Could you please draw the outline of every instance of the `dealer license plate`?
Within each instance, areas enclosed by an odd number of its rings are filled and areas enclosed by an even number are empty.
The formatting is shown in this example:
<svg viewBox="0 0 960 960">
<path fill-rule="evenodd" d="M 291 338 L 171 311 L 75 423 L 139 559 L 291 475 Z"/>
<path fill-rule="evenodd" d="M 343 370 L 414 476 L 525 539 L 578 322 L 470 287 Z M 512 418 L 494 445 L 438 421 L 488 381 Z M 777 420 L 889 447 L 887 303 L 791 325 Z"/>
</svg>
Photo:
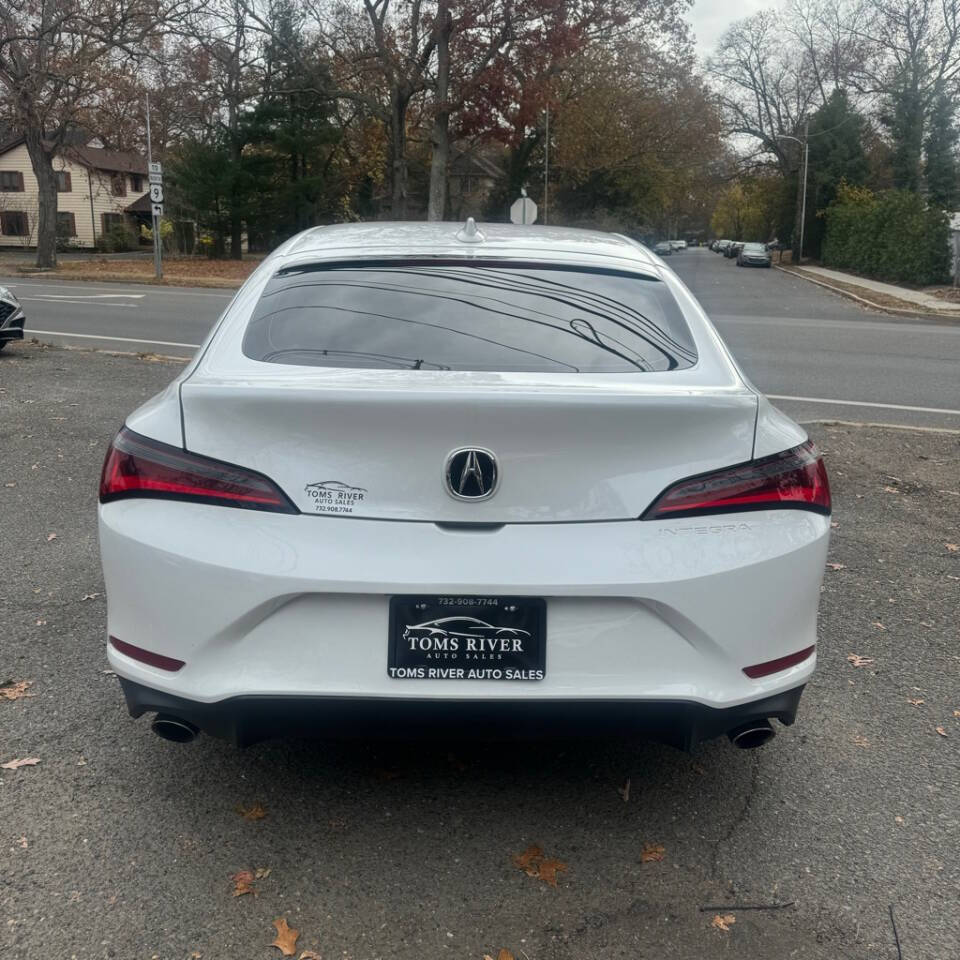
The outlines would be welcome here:
<svg viewBox="0 0 960 960">
<path fill-rule="evenodd" d="M 545 673 L 546 607 L 544 599 L 523 597 L 468 597 L 452 596 L 399 596 L 391 598 L 390 611 L 388 673 L 394 679 L 529 681 L 543 680 Z"/>
</svg>

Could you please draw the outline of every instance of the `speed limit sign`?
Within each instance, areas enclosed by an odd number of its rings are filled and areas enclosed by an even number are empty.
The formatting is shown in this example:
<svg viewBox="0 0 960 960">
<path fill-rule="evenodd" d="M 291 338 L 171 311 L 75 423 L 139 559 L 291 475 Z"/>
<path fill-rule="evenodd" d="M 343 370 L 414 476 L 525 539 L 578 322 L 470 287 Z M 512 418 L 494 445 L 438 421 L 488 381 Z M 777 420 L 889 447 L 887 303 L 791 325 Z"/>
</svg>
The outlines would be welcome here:
<svg viewBox="0 0 960 960">
<path fill-rule="evenodd" d="M 163 192 L 162 185 L 158 184 L 150 184 L 150 199 L 152 203 L 163 203 Z"/>
</svg>

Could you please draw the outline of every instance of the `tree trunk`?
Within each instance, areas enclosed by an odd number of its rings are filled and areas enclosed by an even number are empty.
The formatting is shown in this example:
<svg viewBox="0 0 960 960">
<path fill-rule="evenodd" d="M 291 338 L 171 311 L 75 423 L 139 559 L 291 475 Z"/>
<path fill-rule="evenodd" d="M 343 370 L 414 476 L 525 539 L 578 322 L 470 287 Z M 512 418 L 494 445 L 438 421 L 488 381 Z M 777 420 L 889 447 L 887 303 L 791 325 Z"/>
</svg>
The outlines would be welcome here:
<svg viewBox="0 0 960 960">
<path fill-rule="evenodd" d="M 394 83 L 391 92 L 390 127 L 391 143 L 391 170 L 392 192 L 391 215 L 394 220 L 405 220 L 407 215 L 407 202 L 408 172 L 406 150 L 407 146 L 406 125 L 406 114 L 410 96 L 400 89 L 399 84 Z"/>
<path fill-rule="evenodd" d="M 448 100 L 450 63 L 449 43 L 452 30 L 452 19 L 445 0 L 440 0 L 438 15 L 439 25 L 436 46 L 438 59 L 437 64 L 436 105 L 431 136 L 432 147 L 428 209 L 428 221 L 440 221 L 444 219 L 447 195 L 447 179 L 449 155 L 449 130 L 450 108 Z"/>
<path fill-rule="evenodd" d="M 797 191 L 795 209 L 794 226 L 792 238 L 792 263 L 799 264 L 802 256 L 801 243 L 803 215 L 803 195 L 804 179 L 803 146 L 798 144 L 797 183 Z"/>
<path fill-rule="evenodd" d="M 52 161 L 52 153 L 43 145 L 41 129 L 29 129 L 25 135 L 26 145 L 38 186 L 37 202 L 36 243 L 37 249 L 36 266 L 42 268 L 54 268 L 57 263 L 56 237 L 57 227 L 57 183 Z"/>
</svg>

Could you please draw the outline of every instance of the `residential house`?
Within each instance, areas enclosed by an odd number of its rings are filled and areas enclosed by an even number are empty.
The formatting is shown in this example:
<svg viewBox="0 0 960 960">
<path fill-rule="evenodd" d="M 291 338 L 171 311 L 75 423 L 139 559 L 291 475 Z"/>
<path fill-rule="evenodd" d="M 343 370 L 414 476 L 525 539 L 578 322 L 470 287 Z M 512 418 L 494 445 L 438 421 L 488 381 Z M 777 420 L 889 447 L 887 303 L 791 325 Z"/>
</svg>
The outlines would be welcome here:
<svg viewBox="0 0 960 960">
<path fill-rule="evenodd" d="M 482 218 L 491 195 L 500 182 L 505 178 L 505 173 L 501 166 L 489 155 L 482 150 L 474 148 L 466 151 L 455 150 L 449 166 L 448 181 L 448 215 L 451 220 L 459 222 L 470 216 Z M 504 220 L 509 215 L 504 210 Z"/>
<path fill-rule="evenodd" d="M 85 143 L 65 146 L 53 160 L 57 178 L 58 234 L 66 244 L 79 248 L 94 249 L 105 233 L 118 226 L 138 231 L 140 223 L 149 221 L 149 206 L 144 216 L 142 200 L 148 192 L 147 160 L 137 153 L 107 150 L 95 139 Z M 38 215 L 37 183 L 23 137 L 17 137 L 0 144 L 0 247 L 35 247 Z"/>
</svg>

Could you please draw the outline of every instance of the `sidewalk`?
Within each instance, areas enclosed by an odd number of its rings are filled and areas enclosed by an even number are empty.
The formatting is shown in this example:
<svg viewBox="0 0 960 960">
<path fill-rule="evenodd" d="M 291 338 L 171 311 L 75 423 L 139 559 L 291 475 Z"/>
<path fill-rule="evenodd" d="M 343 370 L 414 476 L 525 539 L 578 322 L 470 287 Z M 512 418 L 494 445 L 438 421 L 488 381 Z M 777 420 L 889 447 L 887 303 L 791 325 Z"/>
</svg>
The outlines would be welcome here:
<svg viewBox="0 0 960 960">
<path fill-rule="evenodd" d="M 874 306 L 887 309 L 960 318 L 960 303 L 942 299 L 922 290 L 917 290 L 865 278 L 839 271 L 811 265 L 781 268 L 793 273 L 863 300 Z"/>
</svg>

